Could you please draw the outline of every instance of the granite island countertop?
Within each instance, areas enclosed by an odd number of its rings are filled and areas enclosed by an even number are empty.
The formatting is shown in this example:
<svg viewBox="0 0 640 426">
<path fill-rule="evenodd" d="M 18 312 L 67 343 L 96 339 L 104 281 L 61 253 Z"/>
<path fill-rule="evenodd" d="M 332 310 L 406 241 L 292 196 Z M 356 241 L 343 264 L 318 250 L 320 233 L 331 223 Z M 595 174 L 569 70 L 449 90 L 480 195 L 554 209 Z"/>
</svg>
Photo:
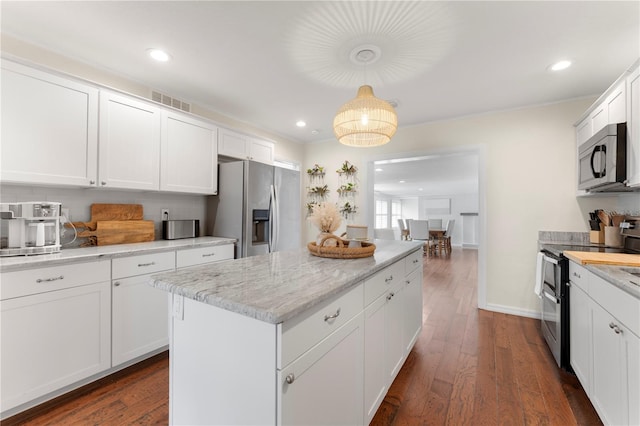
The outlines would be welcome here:
<svg viewBox="0 0 640 426">
<path fill-rule="evenodd" d="M 234 244 L 237 240 L 230 238 L 205 236 L 196 238 L 173 240 L 160 240 L 148 242 L 77 248 L 62 249 L 59 253 L 24 256 L 0 257 L 0 272 L 7 272 L 54 266 L 105 259 L 169 251 L 227 244 Z"/>
<path fill-rule="evenodd" d="M 292 318 L 319 303 L 347 289 L 409 254 L 422 249 L 423 243 L 411 241 L 375 240 L 376 250 L 373 257 L 345 260 L 318 257 L 310 254 L 307 249 L 278 252 L 195 267 L 184 270 L 153 275 L 150 280 L 151 285 L 166 291 L 266 322 L 276 324 Z"/>
</svg>

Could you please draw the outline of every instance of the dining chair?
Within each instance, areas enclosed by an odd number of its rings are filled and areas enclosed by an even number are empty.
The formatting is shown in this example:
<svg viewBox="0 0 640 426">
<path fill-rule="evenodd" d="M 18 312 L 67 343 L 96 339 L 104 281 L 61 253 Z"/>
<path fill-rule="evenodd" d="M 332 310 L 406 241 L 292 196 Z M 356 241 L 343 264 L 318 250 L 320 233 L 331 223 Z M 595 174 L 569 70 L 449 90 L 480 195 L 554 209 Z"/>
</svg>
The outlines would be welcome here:
<svg viewBox="0 0 640 426">
<path fill-rule="evenodd" d="M 410 228 L 410 233 L 412 240 L 417 241 L 424 241 L 423 250 L 423 255 L 432 254 L 433 246 L 434 241 L 430 238 L 429 229 L 429 225 L 427 220 L 412 220 L 409 222 Z"/>
<path fill-rule="evenodd" d="M 430 229 L 442 229 L 442 219 L 428 219 Z"/>
<path fill-rule="evenodd" d="M 451 242 L 451 237 L 454 225 L 455 225 L 455 219 L 450 219 L 447 224 L 446 229 L 440 241 L 439 240 L 439 245 L 441 245 L 441 250 L 443 250 L 445 254 L 451 254 L 452 249 Z"/>
<path fill-rule="evenodd" d="M 375 239 L 391 240 L 395 240 L 395 234 L 392 228 L 375 228 L 374 231 L 374 235 Z"/>
<path fill-rule="evenodd" d="M 397 219 L 398 224 L 400 229 L 400 239 L 403 240 L 408 240 L 409 232 L 405 223 L 403 219 Z"/>
</svg>

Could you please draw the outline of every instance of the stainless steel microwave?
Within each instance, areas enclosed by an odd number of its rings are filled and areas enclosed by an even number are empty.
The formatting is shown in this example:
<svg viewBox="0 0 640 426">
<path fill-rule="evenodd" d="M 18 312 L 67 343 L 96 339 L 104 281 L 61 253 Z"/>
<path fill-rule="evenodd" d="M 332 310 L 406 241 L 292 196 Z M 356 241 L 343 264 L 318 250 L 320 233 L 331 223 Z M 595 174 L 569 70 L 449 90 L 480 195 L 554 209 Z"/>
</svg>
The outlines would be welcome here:
<svg viewBox="0 0 640 426">
<path fill-rule="evenodd" d="M 609 124 L 603 128 L 581 145 L 578 150 L 578 188 L 592 192 L 621 191 L 630 190 L 626 186 L 627 174 L 626 170 L 627 134 L 626 123 Z"/>
</svg>

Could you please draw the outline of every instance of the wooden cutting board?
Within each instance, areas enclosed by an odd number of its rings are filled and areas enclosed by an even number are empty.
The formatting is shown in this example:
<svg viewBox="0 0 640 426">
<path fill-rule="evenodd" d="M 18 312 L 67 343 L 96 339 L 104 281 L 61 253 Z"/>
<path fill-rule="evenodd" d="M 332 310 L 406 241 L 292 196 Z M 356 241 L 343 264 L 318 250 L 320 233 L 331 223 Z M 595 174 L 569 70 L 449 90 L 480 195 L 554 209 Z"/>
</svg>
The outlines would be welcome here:
<svg viewBox="0 0 640 426">
<path fill-rule="evenodd" d="M 631 266 L 640 267 L 640 255 L 617 253 L 584 252 L 579 251 L 564 251 L 563 255 L 572 260 L 584 265 L 587 264 L 599 264 L 619 266 Z"/>
<path fill-rule="evenodd" d="M 143 220 L 143 206 L 140 204 L 119 204 L 95 203 L 91 205 L 91 220 L 88 222 L 73 222 L 73 226 L 77 228 L 85 228 L 89 230 L 96 230 L 97 222 L 100 221 L 115 221 L 138 220 Z M 65 226 L 70 227 L 69 225 L 65 224 Z"/>
<path fill-rule="evenodd" d="M 78 232 L 78 237 L 84 237 L 89 238 L 89 245 L 96 245 L 100 246 L 118 244 L 154 241 L 155 235 L 154 222 L 150 220 L 117 220 L 113 221 L 97 221 L 95 230 L 87 230 Z"/>
</svg>

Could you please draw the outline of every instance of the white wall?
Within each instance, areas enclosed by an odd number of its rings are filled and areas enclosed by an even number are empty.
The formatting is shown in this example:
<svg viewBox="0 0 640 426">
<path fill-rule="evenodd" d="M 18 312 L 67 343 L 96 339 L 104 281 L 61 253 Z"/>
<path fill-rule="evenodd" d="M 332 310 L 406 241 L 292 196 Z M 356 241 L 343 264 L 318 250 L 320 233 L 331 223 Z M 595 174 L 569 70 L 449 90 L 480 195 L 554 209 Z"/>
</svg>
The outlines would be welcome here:
<svg viewBox="0 0 640 426">
<path fill-rule="evenodd" d="M 369 160 L 395 155 L 399 157 L 469 149 L 478 150 L 480 157 L 480 201 L 481 215 L 478 220 L 487 232 L 480 235 L 480 278 L 485 280 L 487 308 L 533 316 L 538 313 L 538 300 L 533 293 L 538 230 L 587 232 L 588 211 L 596 208 L 619 209 L 624 205 L 639 205 L 640 194 L 635 194 L 625 201 L 618 196 L 602 197 L 576 198 L 575 169 L 575 156 L 576 150 L 574 122 L 590 105 L 594 99 L 580 99 L 556 104 L 488 114 L 409 127 L 401 126 L 390 143 L 378 148 L 356 148 L 343 146 L 334 140 L 309 145 L 305 157 L 305 167 L 318 163 L 333 171 L 346 159 L 364 171 Z M 359 221 L 367 222 L 366 190 L 358 193 L 357 202 L 362 206 Z M 359 173 L 361 188 L 368 188 L 368 173 Z M 331 188 L 336 187 L 334 176 L 328 176 Z M 308 240 L 315 233 L 313 229 L 307 236 Z"/>
</svg>

